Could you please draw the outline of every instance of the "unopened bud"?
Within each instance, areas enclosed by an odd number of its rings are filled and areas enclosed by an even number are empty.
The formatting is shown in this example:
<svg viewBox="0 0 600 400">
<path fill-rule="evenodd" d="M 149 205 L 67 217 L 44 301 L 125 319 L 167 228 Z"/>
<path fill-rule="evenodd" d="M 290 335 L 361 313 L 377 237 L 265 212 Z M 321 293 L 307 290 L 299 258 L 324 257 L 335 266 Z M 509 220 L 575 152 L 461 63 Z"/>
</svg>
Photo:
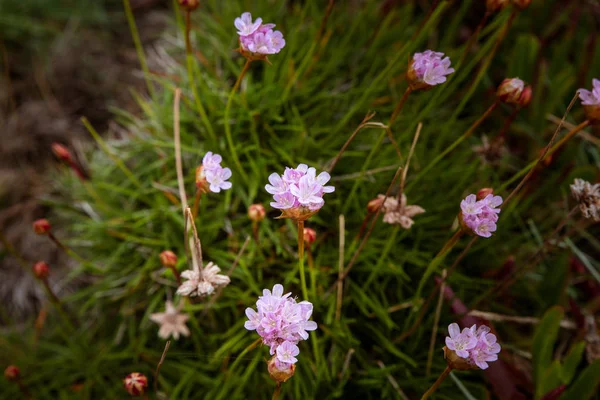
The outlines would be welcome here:
<svg viewBox="0 0 600 400">
<path fill-rule="evenodd" d="M 532 87 L 529 85 L 524 88 L 524 89 L 517 103 L 519 107 L 523 108 L 528 106 L 530 104 L 532 96 Z"/>
<path fill-rule="evenodd" d="M 500 101 L 509 104 L 518 105 L 522 94 L 524 89 L 524 83 L 521 79 L 517 78 L 511 78 L 509 79 L 505 79 L 499 86 L 497 92 L 497 96 Z"/>
<path fill-rule="evenodd" d="M 258 222 L 262 221 L 265 217 L 266 213 L 264 206 L 261 204 L 253 204 L 249 206 L 248 211 L 248 216 L 250 220 L 254 222 Z"/>
<path fill-rule="evenodd" d="M 456 370 L 474 370 L 479 368 L 467 358 L 463 358 L 457 355 L 455 351 L 451 350 L 444 345 L 443 350 L 445 359 L 449 367 Z"/>
<path fill-rule="evenodd" d="M 50 269 L 47 263 L 42 261 L 40 261 L 33 265 L 33 272 L 36 278 L 43 280 L 47 278 L 49 274 L 50 270 Z"/>
<path fill-rule="evenodd" d="M 72 157 L 71 153 L 68 149 L 68 148 L 61 144 L 54 142 L 51 146 L 52 151 L 56 157 L 62 161 L 69 163 L 72 162 Z"/>
<path fill-rule="evenodd" d="M 501 10 L 508 5 L 509 1 L 510 0 L 486 0 L 486 8 L 487 12 L 492 13 L 497 12 Z"/>
<path fill-rule="evenodd" d="M 383 205 L 385 199 L 385 195 L 378 195 L 378 197 L 369 201 L 367 205 L 367 209 L 369 213 L 376 213 Z"/>
<path fill-rule="evenodd" d="M 8 365 L 10 366 L 7 366 L 4 372 L 4 375 L 7 380 L 11 381 L 15 381 L 19 380 L 20 376 L 20 370 L 17 366 L 13 365 Z"/>
<path fill-rule="evenodd" d="M 304 242 L 309 246 L 316 241 L 316 231 L 310 228 L 304 228 L 303 232 Z"/>
<path fill-rule="evenodd" d="M 533 0 L 512 0 L 514 6 L 522 10 L 528 8 L 532 1 Z"/>
<path fill-rule="evenodd" d="M 205 173 L 204 168 L 201 164 L 200 166 L 196 168 L 196 185 L 199 190 L 203 193 L 207 193 L 210 191 L 209 188 L 210 186 L 206 178 L 206 174 Z"/>
<path fill-rule="evenodd" d="M 483 199 L 494 192 L 493 188 L 483 188 L 478 191 L 476 196 L 477 200 L 481 200 Z"/>
<path fill-rule="evenodd" d="M 33 222 L 33 229 L 36 234 L 41 235 L 47 234 L 51 229 L 51 225 L 47 219 L 39 219 Z"/>
<path fill-rule="evenodd" d="M 148 380 L 146 376 L 138 372 L 134 372 L 128 375 L 127 375 L 125 379 L 123 380 L 125 388 L 130 395 L 134 397 L 142 396 L 147 388 L 148 384 Z"/>
<path fill-rule="evenodd" d="M 590 122 L 592 125 L 596 126 L 600 125 L 600 105 L 596 104 L 597 105 L 583 105 L 586 117 Z"/>
<path fill-rule="evenodd" d="M 199 5 L 199 0 L 178 0 L 179 5 L 184 9 L 188 11 L 192 11 L 196 9 Z"/>
<path fill-rule="evenodd" d="M 276 356 L 273 356 L 268 362 L 268 370 L 270 375 L 272 379 L 279 383 L 285 382 L 293 376 L 295 371 L 295 364 L 291 364 L 282 362 L 278 360 Z"/>
<path fill-rule="evenodd" d="M 176 255 L 172 251 L 168 250 L 164 250 L 166 251 L 161 252 L 159 256 L 161 262 L 163 266 L 168 267 L 176 267 L 178 259 Z"/>
</svg>

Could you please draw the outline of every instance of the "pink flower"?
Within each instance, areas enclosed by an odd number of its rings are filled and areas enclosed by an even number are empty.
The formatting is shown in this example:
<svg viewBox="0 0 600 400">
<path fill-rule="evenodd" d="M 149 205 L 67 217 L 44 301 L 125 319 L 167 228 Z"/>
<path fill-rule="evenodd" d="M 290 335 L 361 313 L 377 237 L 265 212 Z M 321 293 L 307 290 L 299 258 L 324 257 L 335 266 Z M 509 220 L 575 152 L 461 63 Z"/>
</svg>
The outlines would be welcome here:
<svg viewBox="0 0 600 400">
<path fill-rule="evenodd" d="M 459 326 L 455 323 L 449 324 L 448 330 L 451 337 L 446 337 L 445 342 L 447 347 L 451 350 L 455 351 L 457 355 L 463 358 L 467 358 L 469 355 L 469 350 L 474 349 L 477 344 L 477 339 L 468 328 L 464 328 L 461 333 Z"/>
<path fill-rule="evenodd" d="M 211 151 L 207 152 L 203 158 L 202 163 L 203 167 L 207 170 L 214 170 L 220 168 L 221 168 L 222 157 L 218 154 L 213 154 Z"/>
<path fill-rule="evenodd" d="M 196 184 L 198 188 L 205 192 L 211 191 L 218 194 L 221 190 L 226 190 L 231 188 L 232 184 L 226 181 L 233 175 L 230 169 L 221 167 L 222 157 L 218 154 L 214 154 L 208 151 L 203 158 L 202 165 L 197 169 Z"/>
<path fill-rule="evenodd" d="M 474 365 L 481 369 L 488 369 L 488 362 L 496 361 L 501 348 L 495 335 L 490 333 L 489 327 L 481 325 L 478 329 L 475 324 L 469 328 L 464 328 L 461 333 L 458 324 L 454 323 L 448 327 L 450 337 L 446 337 L 446 345 L 449 349 L 454 351 L 458 356 L 467 360 L 469 364 Z"/>
<path fill-rule="evenodd" d="M 299 349 L 297 345 L 288 341 L 286 341 L 277 347 L 276 352 L 277 359 L 281 362 L 291 364 L 295 364 L 298 360 L 294 357 L 299 354 Z"/>
<path fill-rule="evenodd" d="M 600 80 L 596 79 L 593 79 L 593 87 L 592 91 L 587 90 L 583 88 L 578 90 L 580 99 L 582 100 L 582 105 L 600 106 Z"/>
<path fill-rule="evenodd" d="M 219 167 L 212 170 L 206 170 L 206 179 L 210 186 L 209 187 L 212 192 L 218 193 L 222 190 L 226 190 L 231 188 L 232 186 L 231 182 L 226 181 L 232 176 L 232 171 L 228 168 L 223 168 Z"/>
<path fill-rule="evenodd" d="M 428 50 L 422 53 L 415 53 L 413 57 L 413 61 L 410 69 L 413 71 L 417 81 L 426 83 L 427 85 L 432 86 L 443 83 L 447 80 L 446 76 L 456 71 L 450 67 L 451 63 L 449 57 L 444 57 L 444 53 Z"/>
<path fill-rule="evenodd" d="M 502 197 L 489 194 L 481 200 L 477 201 L 475 194 L 470 194 L 460 203 L 461 211 L 459 217 L 463 226 L 471 232 L 479 236 L 487 238 L 491 237 L 492 233 L 496 231 L 497 227 L 498 215 L 500 211 L 499 207 L 503 201 Z"/>
<path fill-rule="evenodd" d="M 234 20 L 234 26 L 238 29 L 237 33 L 241 36 L 246 36 L 250 35 L 258 30 L 262 23 L 262 19 L 258 18 L 253 23 L 252 17 L 250 12 L 244 12 L 242 15 Z"/>
<path fill-rule="evenodd" d="M 276 24 L 262 24 L 262 19 L 258 18 L 253 22 L 250 12 L 244 12 L 241 17 L 235 19 L 234 24 L 238 30 L 237 32 L 240 37 L 240 45 L 243 50 L 255 55 L 261 56 L 279 53 L 286 43 L 281 32 L 272 30 Z"/>
</svg>

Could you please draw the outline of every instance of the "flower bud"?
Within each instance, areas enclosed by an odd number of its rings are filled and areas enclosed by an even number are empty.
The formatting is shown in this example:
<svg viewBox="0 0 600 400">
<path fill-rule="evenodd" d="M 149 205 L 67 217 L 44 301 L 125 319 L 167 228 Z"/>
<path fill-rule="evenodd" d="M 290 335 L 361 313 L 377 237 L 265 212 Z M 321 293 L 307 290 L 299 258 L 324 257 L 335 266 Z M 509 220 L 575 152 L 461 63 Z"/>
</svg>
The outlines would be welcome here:
<svg viewBox="0 0 600 400">
<path fill-rule="evenodd" d="M 497 92 L 497 96 L 499 101 L 509 104 L 518 105 L 521 97 L 524 90 L 524 83 L 521 79 L 517 78 L 511 78 L 509 79 L 505 79 L 499 86 Z"/>
<path fill-rule="evenodd" d="M 248 216 L 250 220 L 254 222 L 258 222 L 262 221 L 265 217 L 266 213 L 264 206 L 261 204 L 252 204 L 248 209 Z"/>
<path fill-rule="evenodd" d="M 51 146 L 52 151 L 57 158 L 62 161 L 69 163 L 73 161 L 71 153 L 68 149 L 68 148 L 61 144 L 54 142 Z"/>
<path fill-rule="evenodd" d="M 512 0 L 514 6 L 522 10 L 528 8 L 532 1 L 533 0 Z"/>
<path fill-rule="evenodd" d="M 33 265 L 33 272 L 36 278 L 42 280 L 46 279 L 48 276 L 50 271 L 47 263 L 43 261 L 40 261 Z"/>
<path fill-rule="evenodd" d="M 378 195 L 378 197 L 369 201 L 367 205 L 367 209 L 369 213 L 375 213 L 382 207 L 385 200 L 385 196 L 383 195 Z"/>
<path fill-rule="evenodd" d="M 468 358 L 463 358 L 457 355 L 455 351 L 451 350 L 444 346 L 443 349 L 445 359 L 449 367 L 455 370 L 463 370 L 461 371 L 479 369 L 475 364 L 471 363 Z"/>
<path fill-rule="evenodd" d="M 161 252 L 159 256 L 161 262 L 163 266 L 171 268 L 176 267 L 178 259 L 176 255 L 172 251 L 168 250 L 164 250 L 166 251 Z"/>
<path fill-rule="evenodd" d="M 518 101 L 518 106 L 522 108 L 526 107 L 530 104 L 532 95 L 532 87 L 529 85 L 524 88 L 524 89 Z"/>
<path fill-rule="evenodd" d="M 51 225 L 47 219 L 39 219 L 33 222 L 33 229 L 36 234 L 41 235 L 47 234 L 51 229 Z"/>
<path fill-rule="evenodd" d="M 476 196 L 477 200 L 481 200 L 485 198 L 487 196 L 491 194 L 493 194 L 494 191 L 493 188 L 483 188 L 478 191 Z"/>
<path fill-rule="evenodd" d="M 196 185 L 199 190 L 203 193 L 207 193 L 211 190 L 209 189 L 210 185 L 207 180 L 203 165 L 200 165 L 200 166 L 196 168 Z"/>
<path fill-rule="evenodd" d="M 501 10 L 508 5 L 509 1 L 510 0 L 486 0 L 486 8 L 487 12 L 492 13 L 497 12 Z"/>
<path fill-rule="evenodd" d="M 192 11 L 196 9 L 199 5 L 199 0 L 177 0 L 179 4 L 184 10 L 188 11 Z"/>
<path fill-rule="evenodd" d="M 316 231 L 310 228 L 304 228 L 303 232 L 304 242 L 309 246 L 316 241 Z"/>
<path fill-rule="evenodd" d="M 270 375 L 272 379 L 279 383 L 285 382 L 293 376 L 295 371 L 295 364 L 291 364 L 282 362 L 278 360 L 276 356 L 273 356 L 268 362 L 268 370 Z"/>
<path fill-rule="evenodd" d="M 131 396 L 136 397 L 143 395 L 148 385 L 148 380 L 146 376 L 138 372 L 134 372 L 126 376 L 127 377 L 122 381 L 124 382 L 124 386 L 127 391 Z"/>
<path fill-rule="evenodd" d="M 591 122 L 592 125 L 596 126 L 600 124 L 600 105 L 583 105 L 585 114 L 587 119 Z"/>
<path fill-rule="evenodd" d="M 12 381 L 18 381 L 20 377 L 20 370 L 17 366 L 13 365 L 8 365 L 10 366 L 7 366 L 4 372 L 4 375 L 7 380 Z"/>
</svg>

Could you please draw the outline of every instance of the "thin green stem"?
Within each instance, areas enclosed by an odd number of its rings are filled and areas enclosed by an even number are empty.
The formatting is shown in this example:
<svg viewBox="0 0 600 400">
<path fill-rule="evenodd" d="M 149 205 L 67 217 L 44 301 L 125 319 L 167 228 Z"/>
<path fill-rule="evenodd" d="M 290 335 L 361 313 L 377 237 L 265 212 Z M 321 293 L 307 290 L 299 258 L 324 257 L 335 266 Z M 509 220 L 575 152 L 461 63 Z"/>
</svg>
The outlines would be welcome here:
<svg viewBox="0 0 600 400">
<path fill-rule="evenodd" d="M 224 121 L 226 138 L 231 154 L 238 169 L 244 180 L 248 178 L 243 167 L 242 167 L 235 148 L 232 137 L 231 128 L 229 121 L 229 116 L 233 97 L 240 85 L 243 78 L 248 70 L 250 66 L 251 60 L 247 60 L 229 95 L 224 114 Z"/>
<path fill-rule="evenodd" d="M 263 338 L 258 338 L 243 350 L 237 357 L 229 369 L 230 371 L 234 371 L 235 368 L 241 361 L 246 354 L 255 348 L 261 343 L 262 339 Z"/>
<path fill-rule="evenodd" d="M 449 366 L 448 365 L 445 369 L 434 383 L 430 388 L 421 398 L 421 400 L 424 400 L 430 397 L 430 395 L 434 393 L 450 373 L 453 369 Z"/>
<path fill-rule="evenodd" d="M 306 300 L 308 299 L 308 292 L 306 282 L 304 260 L 304 221 L 298 221 L 298 247 L 299 265 L 299 269 L 303 299 Z"/>
<path fill-rule="evenodd" d="M 125 10 L 126 18 L 127 18 L 131 34 L 137 54 L 144 76 L 148 90 L 150 94 L 153 99 L 155 98 L 155 90 L 150 78 L 150 73 L 147 64 L 143 48 L 132 10 L 130 0 L 123 0 Z"/>
</svg>

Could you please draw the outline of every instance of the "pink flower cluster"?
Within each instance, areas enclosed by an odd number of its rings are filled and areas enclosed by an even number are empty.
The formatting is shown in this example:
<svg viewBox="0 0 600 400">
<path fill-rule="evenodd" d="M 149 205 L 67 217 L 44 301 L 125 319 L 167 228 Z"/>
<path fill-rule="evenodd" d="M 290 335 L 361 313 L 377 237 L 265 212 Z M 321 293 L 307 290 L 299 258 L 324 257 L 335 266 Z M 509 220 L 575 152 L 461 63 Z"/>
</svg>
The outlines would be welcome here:
<svg viewBox="0 0 600 400">
<path fill-rule="evenodd" d="M 245 12 L 240 17 L 235 19 L 234 24 L 238 31 L 241 47 L 245 50 L 254 53 L 265 55 L 279 53 L 286 43 L 280 31 L 272 31 L 276 24 L 262 24 L 262 19 L 258 18 L 253 22 L 251 13 Z"/>
<path fill-rule="evenodd" d="M 496 224 L 500 211 L 497 207 L 502 204 L 502 197 L 489 194 L 481 200 L 477 201 L 476 195 L 471 194 L 461 201 L 461 216 L 462 220 L 466 226 L 479 236 L 489 238 L 497 228 Z"/>
<path fill-rule="evenodd" d="M 222 190 L 226 190 L 232 187 L 231 183 L 226 181 L 233 175 L 230 169 L 221 167 L 222 157 L 218 154 L 214 154 L 211 152 L 207 152 L 203 158 L 202 165 L 206 180 L 209 184 L 210 191 L 218 193 Z"/>
<path fill-rule="evenodd" d="M 415 74 L 417 79 L 431 86 L 437 85 L 443 83 L 447 80 L 446 76 L 456 71 L 450 67 L 451 63 L 449 57 L 444 57 L 444 53 L 427 50 L 422 53 L 415 53 L 413 57 L 413 62 L 411 67 Z"/>
<path fill-rule="evenodd" d="M 450 336 L 445 338 L 446 347 L 454 352 L 460 357 L 466 359 L 471 364 L 475 365 L 483 370 L 488 368 L 488 362 L 496 361 L 501 348 L 495 335 L 490 333 L 490 328 L 484 325 L 477 328 L 475 324 L 469 328 L 464 328 L 461 332 L 457 323 L 451 323 L 448 328 Z"/>
<path fill-rule="evenodd" d="M 270 183 L 265 186 L 266 191 L 273 195 L 274 201 L 270 203 L 272 207 L 282 210 L 305 207 L 312 211 L 319 210 L 324 204 L 323 197 L 324 193 L 332 193 L 336 189 L 332 186 L 324 186 L 330 179 L 330 175 L 326 172 L 321 172 L 317 177 L 315 168 L 309 167 L 305 164 L 299 164 L 296 169 L 286 168 L 283 175 L 275 173 L 271 174 L 268 179 Z"/>
<path fill-rule="evenodd" d="M 290 297 L 291 293 L 283 294 L 283 288 L 282 284 L 275 284 L 272 291 L 264 289 L 256 304 L 258 312 L 251 308 L 247 308 L 245 312 L 248 319 L 245 323 L 245 328 L 249 330 L 255 330 L 262 338 L 264 344 L 270 346 L 270 354 L 275 355 L 282 370 L 297 362 L 296 356 L 300 353 L 297 345 L 299 341 L 308 339 L 309 335 L 307 331 L 317 330 L 317 324 L 313 321 L 309 321 L 313 308 L 312 302 L 304 301 L 297 303 L 295 299 Z"/>
<path fill-rule="evenodd" d="M 600 106 L 600 80 L 596 79 L 593 79 L 593 87 L 592 91 L 587 90 L 582 88 L 578 90 L 580 99 L 582 100 L 582 104 L 585 105 Z"/>
</svg>

